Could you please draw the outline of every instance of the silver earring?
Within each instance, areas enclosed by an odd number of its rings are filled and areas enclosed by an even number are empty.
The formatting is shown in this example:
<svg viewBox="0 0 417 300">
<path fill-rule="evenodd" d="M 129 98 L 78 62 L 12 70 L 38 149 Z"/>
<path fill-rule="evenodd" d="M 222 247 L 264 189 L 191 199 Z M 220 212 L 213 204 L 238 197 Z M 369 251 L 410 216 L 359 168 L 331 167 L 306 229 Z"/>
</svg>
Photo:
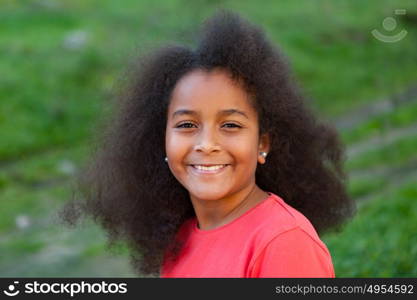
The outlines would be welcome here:
<svg viewBox="0 0 417 300">
<path fill-rule="evenodd" d="M 260 152 L 260 155 L 264 157 L 265 159 L 267 155 L 267 153 L 266 152 Z"/>
<path fill-rule="evenodd" d="M 168 158 L 166 156 L 165 158 L 165 162 L 168 162 Z"/>
</svg>

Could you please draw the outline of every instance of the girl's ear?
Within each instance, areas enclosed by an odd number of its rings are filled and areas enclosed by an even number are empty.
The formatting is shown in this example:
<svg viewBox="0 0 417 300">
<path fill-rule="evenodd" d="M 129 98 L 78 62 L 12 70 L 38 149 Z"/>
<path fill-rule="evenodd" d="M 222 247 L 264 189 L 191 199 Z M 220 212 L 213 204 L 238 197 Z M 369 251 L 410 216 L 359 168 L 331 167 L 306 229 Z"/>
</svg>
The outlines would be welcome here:
<svg viewBox="0 0 417 300">
<path fill-rule="evenodd" d="M 258 154 L 258 161 L 260 164 L 264 164 L 266 162 L 266 158 L 270 150 L 270 146 L 271 142 L 270 137 L 268 133 L 264 133 L 259 139 Z"/>
</svg>

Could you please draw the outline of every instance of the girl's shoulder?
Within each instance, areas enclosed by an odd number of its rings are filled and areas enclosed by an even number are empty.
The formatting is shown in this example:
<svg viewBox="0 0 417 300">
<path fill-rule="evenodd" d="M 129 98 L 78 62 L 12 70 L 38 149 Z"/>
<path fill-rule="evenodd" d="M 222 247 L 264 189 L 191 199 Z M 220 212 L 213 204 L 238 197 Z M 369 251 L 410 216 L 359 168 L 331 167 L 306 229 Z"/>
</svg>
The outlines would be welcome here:
<svg viewBox="0 0 417 300">
<path fill-rule="evenodd" d="M 259 277 L 270 277 L 275 274 L 278 277 L 335 277 L 330 253 L 327 247 L 319 237 L 311 222 L 300 212 L 288 204 L 278 195 L 272 194 L 262 208 L 264 215 L 263 219 L 259 219 L 260 223 L 257 225 L 256 240 L 254 244 L 253 258 L 250 268 L 254 273 L 250 276 Z M 280 268 L 283 268 L 281 276 L 277 273 Z M 254 274 L 260 270 L 263 271 L 256 276 Z"/>
<path fill-rule="evenodd" d="M 266 244 L 281 235 L 289 235 L 302 231 L 305 238 L 315 243 L 324 249 L 327 249 L 319 237 L 316 230 L 306 216 L 305 216 L 299 211 L 286 203 L 284 199 L 273 193 L 269 193 L 270 196 L 266 199 L 264 204 L 260 208 L 258 214 L 254 215 L 254 220 L 251 221 L 252 224 L 256 224 L 256 228 L 257 232 L 256 235 L 260 244 Z"/>
<path fill-rule="evenodd" d="M 287 229 L 292 229 L 296 227 L 299 227 L 314 235 L 318 235 L 317 234 L 312 224 L 306 216 L 305 216 L 299 211 L 287 203 L 286 203 L 284 199 L 277 195 L 272 193 L 270 193 L 271 202 L 273 203 L 270 209 L 273 211 L 271 218 L 271 220 L 279 223 L 283 226 L 283 230 Z M 279 218 L 275 217 L 279 214 Z"/>
</svg>

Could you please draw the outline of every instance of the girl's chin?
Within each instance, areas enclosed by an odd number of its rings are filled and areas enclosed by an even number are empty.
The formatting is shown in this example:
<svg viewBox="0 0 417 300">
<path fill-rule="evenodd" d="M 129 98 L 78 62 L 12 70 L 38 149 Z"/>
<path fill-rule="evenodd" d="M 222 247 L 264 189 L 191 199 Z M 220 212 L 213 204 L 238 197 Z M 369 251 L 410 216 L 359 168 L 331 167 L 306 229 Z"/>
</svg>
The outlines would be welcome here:
<svg viewBox="0 0 417 300">
<path fill-rule="evenodd" d="M 213 189 L 209 190 L 204 190 L 203 192 L 200 188 L 199 190 L 192 191 L 188 190 L 190 191 L 190 197 L 196 199 L 203 201 L 213 201 L 221 199 L 228 195 L 226 194 L 228 193 L 222 193 L 218 191 L 213 191 Z"/>
</svg>

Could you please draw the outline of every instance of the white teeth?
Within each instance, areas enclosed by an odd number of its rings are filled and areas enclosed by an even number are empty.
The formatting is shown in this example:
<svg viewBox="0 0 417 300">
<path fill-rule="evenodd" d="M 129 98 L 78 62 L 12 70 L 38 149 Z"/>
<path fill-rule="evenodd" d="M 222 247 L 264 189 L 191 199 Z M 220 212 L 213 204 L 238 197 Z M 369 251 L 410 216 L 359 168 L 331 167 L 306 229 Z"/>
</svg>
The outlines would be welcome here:
<svg viewBox="0 0 417 300">
<path fill-rule="evenodd" d="M 194 165 L 195 168 L 201 170 L 212 171 L 220 169 L 226 166 L 224 165 L 217 165 L 208 167 L 206 166 Z"/>
</svg>

